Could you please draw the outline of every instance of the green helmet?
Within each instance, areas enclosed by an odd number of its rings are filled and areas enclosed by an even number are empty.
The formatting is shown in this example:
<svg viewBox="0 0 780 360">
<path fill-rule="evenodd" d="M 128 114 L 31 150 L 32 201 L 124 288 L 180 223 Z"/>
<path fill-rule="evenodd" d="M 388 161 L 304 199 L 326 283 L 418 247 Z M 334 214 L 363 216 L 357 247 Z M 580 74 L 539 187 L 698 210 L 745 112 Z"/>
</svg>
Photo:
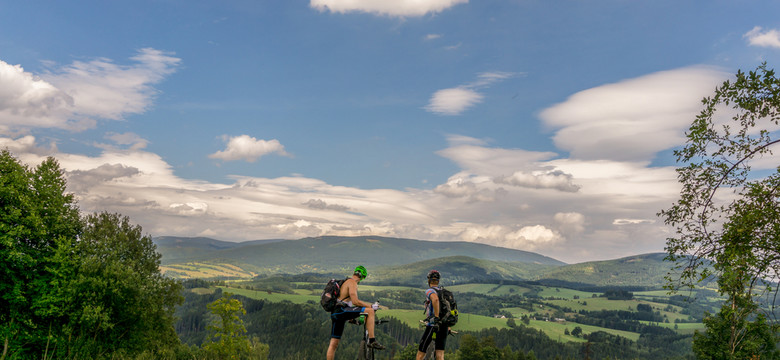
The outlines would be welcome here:
<svg viewBox="0 0 780 360">
<path fill-rule="evenodd" d="M 361 265 L 360 265 L 356 267 L 354 271 L 354 274 L 358 275 L 361 279 L 365 279 L 367 276 L 367 271 L 365 267 Z"/>
</svg>

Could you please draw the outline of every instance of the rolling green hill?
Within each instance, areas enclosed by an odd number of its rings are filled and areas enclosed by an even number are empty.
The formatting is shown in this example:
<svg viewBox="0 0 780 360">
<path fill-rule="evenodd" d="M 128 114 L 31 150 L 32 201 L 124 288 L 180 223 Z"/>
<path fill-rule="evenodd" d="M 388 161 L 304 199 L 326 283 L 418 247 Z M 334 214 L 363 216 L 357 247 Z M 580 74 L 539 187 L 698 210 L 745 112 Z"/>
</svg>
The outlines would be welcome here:
<svg viewBox="0 0 780 360">
<path fill-rule="evenodd" d="M 557 268 L 557 265 L 548 265 L 519 262 L 506 262 L 486 260 L 465 256 L 453 256 L 426 260 L 404 265 L 379 268 L 370 278 L 371 283 L 389 285 L 418 286 L 425 283 L 427 274 L 432 268 L 442 272 L 442 284 L 451 285 L 473 283 L 498 283 L 504 281 L 526 281 L 533 278 L 535 273 L 551 268 Z"/>
<path fill-rule="evenodd" d="M 570 265 L 535 253 L 467 242 L 441 242 L 379 237 L 337 237 L 333 236 L 290 240 L 272 240 L 234 243 L 205 238 L 186 238 L 164 237 L 154 239 L 162 256 L 162 269 L 170 276 L 180 278 L 249 278 L 259 275 L 316 273 L 325 274 L 347 274 L 356 264 L 364 264 L 369 270 L 372 283 L 407 285 L 418 286 L 429 270 L 435 268 L 443 273 L 451 285 L 468 283 L 531 282 L 547 285 L 588 291 L 616 287 L 638 290 L 661 289 L 665 282 L 664 277 L 671 269 L 672 264 L 664 260 L 664 253 L 638 255 L 614 260 L 588 262 Z"/>
<path fill-rule="evenodd" d="M 547 267 L 533 279 L 544 285 L 586 290 L 597 288 L 613 287 L 632 288 L 638 290 L 661 289 L 665 281 L 664 277 L 672 270 L 672 263 L 664 261 L 665 253 L 654 253 L 627 257 L 613 260 L 587 262 L 557 267 Z"/>
<path fill-rule="evenodd" d="M 188 274 L 191 270 L 226 265 L 237 267 L 248 274 L 266 274 L 283 273 L 294 274 L 314 272 L 321 273 L 344 272 L 359 264 L 364 264 L 370 272 L 378 267 L 404 265 L 428 259 L 455 256 L 468 256 L 484 260 L 504 262 L 544 265 L 564 265 L 563 262 L 531 252 L 496 247 L 482 244 L 461 242 L 441 242 L 366 236 L 362 237 L 322 237 L 283 241 L 242 243 L 229 243 L 196 237 L 191 247 L 186 238 L 178 238 L 171 247 L 170 240 L 158 241 L 158 249 L 162 254 L 163 271 L 177 277 L 194 277 Z M 218 272 L 211 272 L 215 278 L 219 276 Z M 198 271 L 198 277 L 204 276 L 202 271 Z"/>
</svg>

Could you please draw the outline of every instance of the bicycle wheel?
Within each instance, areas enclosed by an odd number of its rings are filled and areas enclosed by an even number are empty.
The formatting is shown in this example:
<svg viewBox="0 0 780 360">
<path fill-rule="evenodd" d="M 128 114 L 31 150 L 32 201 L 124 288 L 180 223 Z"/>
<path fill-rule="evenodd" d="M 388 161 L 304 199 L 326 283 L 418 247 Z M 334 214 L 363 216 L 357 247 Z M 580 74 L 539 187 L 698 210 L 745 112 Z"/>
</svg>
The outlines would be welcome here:
<svg viewBox="0 0 780 360">
<path fill-rule="evenodd" d="M 358 360 L 368 360 L 367 355 L 367 344 L 365 340 L 361 340 L 358 351 Z"/>
<path fill-rule="evenodd" d="M 433 340 L 429 345 L 426 350 L 425 357 L 422 359 L 427 360 L 431 360 L 435 359 L 435 343 Z"/>
</svg>

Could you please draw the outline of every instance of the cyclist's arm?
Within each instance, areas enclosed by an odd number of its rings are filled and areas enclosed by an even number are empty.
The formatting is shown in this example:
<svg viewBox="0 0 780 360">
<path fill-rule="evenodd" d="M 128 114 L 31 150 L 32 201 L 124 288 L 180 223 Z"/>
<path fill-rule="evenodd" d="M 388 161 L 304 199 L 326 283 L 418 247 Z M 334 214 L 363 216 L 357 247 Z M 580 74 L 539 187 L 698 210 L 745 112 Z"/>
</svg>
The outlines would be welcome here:
<svg viewBox="0 0 780 360">
<path fill-rule="evenodd" d="M 433 309 L 433 316 L 435 317 L 439 317 L 440 305 L 438 296 L 433 296 L 437 294 L 435 292 L 430 295 L 431 304 Z"/>
<path fill-rule="evenodd" d="M 349 298 L 352 302 L 353 306 L 367 307 L 371 307 L 371 304 L 366 303 L 358 299 L 357 290 L 357 285 L 355 282 L 354 286 L 349 286 Z"/>
</svg>

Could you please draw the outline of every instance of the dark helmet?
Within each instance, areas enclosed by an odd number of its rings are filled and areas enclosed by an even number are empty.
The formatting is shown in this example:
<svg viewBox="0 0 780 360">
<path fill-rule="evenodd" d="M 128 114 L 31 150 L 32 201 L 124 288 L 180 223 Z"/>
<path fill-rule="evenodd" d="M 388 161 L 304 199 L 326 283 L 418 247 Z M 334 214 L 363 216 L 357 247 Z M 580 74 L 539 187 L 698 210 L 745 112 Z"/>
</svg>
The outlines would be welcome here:
<svg viewBox="0 0 780 360">
<path fill-rule="evenodd" d="M 439 272 L 436 270 L 432 270 L 428 273 L 427 278 L 429 280 L 440 280 L 441 276 Z"/>
</svg>

